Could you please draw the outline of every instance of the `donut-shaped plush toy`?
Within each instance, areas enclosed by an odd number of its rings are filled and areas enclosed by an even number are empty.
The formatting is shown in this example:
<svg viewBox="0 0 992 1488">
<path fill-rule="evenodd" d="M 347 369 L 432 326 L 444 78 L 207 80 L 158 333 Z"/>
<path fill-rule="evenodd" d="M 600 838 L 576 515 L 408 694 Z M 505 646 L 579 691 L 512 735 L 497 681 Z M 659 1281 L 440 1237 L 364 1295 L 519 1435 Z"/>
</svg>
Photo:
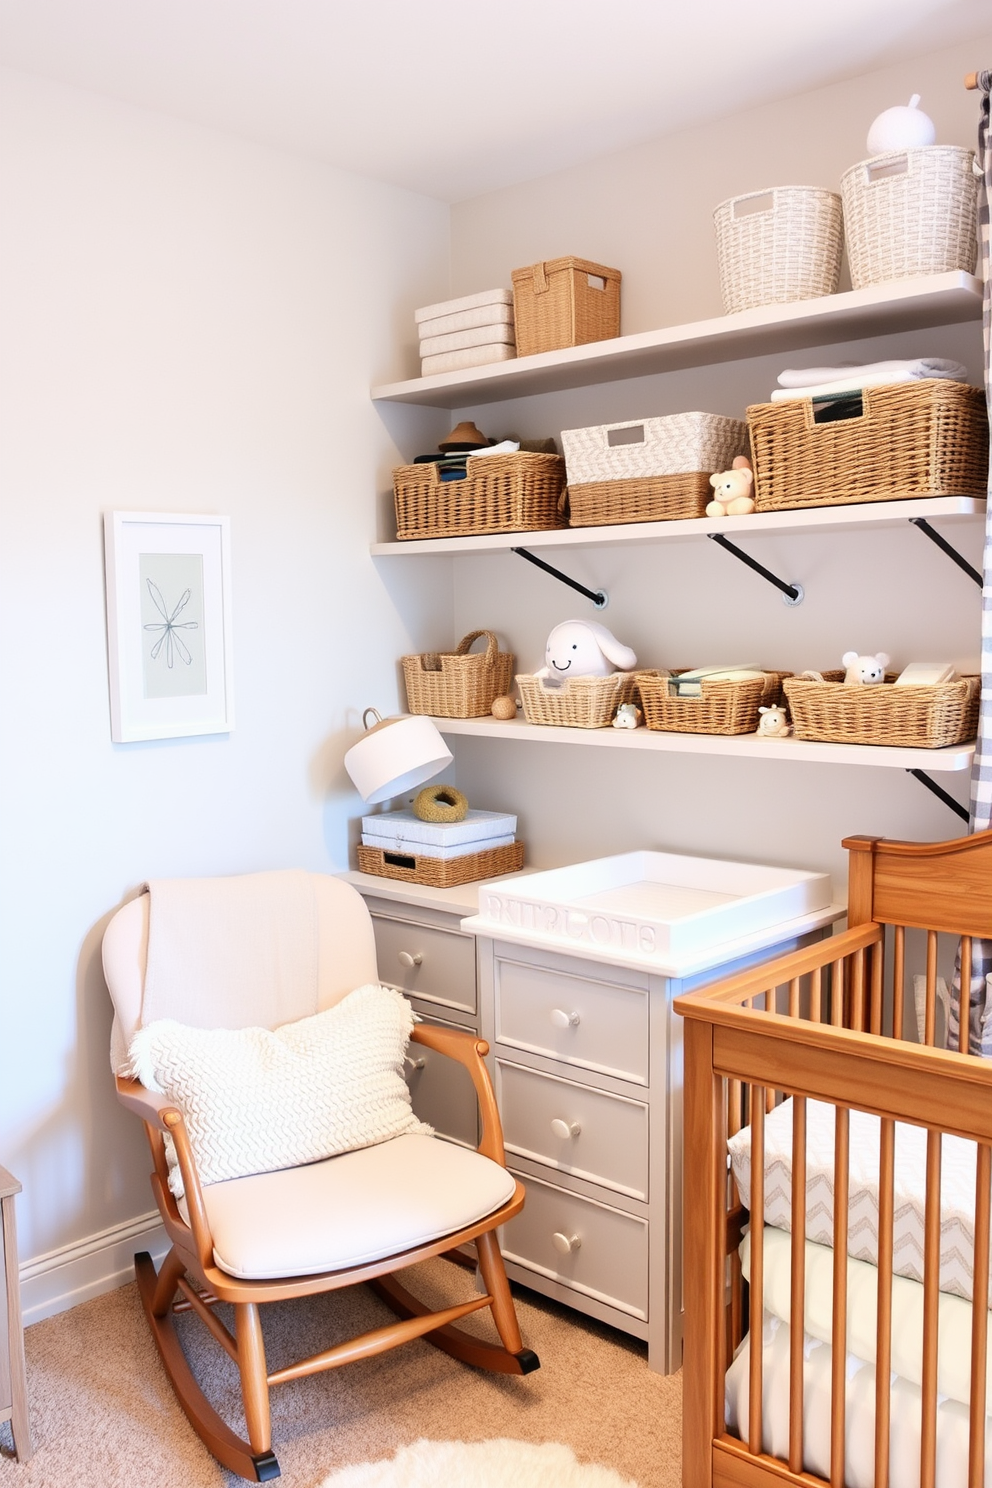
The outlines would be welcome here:
<svg viewBox="0 0 992 1488">
<path fill-rule="evenodd" d="M 414 814 L 422 821 L 434 823 L 454 823 L 462 821 L 466 816 L 469 808 L 467 799 L 464 794 L 451 785 L 442 784 L 426 787 L 416 797 L 413 804 Z"/>
</svg>

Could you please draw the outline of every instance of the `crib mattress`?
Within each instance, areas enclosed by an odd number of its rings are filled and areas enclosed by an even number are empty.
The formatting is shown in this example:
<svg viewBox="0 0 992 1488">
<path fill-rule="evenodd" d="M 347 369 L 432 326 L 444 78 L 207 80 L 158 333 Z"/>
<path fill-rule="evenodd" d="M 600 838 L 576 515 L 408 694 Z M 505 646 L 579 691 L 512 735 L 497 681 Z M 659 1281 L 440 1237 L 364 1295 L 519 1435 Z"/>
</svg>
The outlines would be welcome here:
<svg viewBox="0 0 992 1488">
<path fill-rule="evenodd" d="M 971 1301 L 973 1260 L 976 1144 L 946 1134 L 942 1143 L 941 1190 L 940 1290 Z M 894 1199 L 893 1268 L 896 1275 L 923 1282 L 926 1149 L 926 1129 L 896 1122 Z M 848 1255 L 875 1265 L 878 1257 L 879 1118 L 851 1109 L 850 1136 Z M 833 1244 L 835 1107 L 809 1098 L 807 1102 L 806 1237 L 827 1247 Z M 765 1117 L 765 1223 L 787 1232 L 791 1229 L 792 1156 L 792 1098 L 788 1099 Z M 742 1204 L 750 1207 L 750 1128 L 744 1128 L 728 1141 L 733 1171 Z"/>
</svg>

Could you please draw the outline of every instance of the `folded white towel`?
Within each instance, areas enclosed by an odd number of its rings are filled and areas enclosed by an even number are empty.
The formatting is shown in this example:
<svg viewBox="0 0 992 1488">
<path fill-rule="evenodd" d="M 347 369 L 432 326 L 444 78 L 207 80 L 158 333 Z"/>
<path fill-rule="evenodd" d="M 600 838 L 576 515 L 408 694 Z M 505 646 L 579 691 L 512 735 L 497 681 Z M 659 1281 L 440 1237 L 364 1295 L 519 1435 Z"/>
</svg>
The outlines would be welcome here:
<svg viewBox="0 0 992 1488">
<path fill-rule="evenodd" d="M 445 315 L 419 322 L 417 326 L 421 340 L 484 326 L 505 325 L 514 326 L 514 309 L 513 304 L 484 304 L 471 309 Z"/>
<path fill-rule="evenodd" d="M 420 351 L 422 357 L 448 353 L 476 346 L 503 343 L 514 346 L 515 340 L 515 331 L 512 323 L 498 323 L 456 331 L 441 335 L 420 338 Z"/>
<path fill-rule="evenodd" d="M 772 402 L 814 398 L 818 399 L 855 394 L 866 388 L 935 379 L 965 381 L 964 369 L 960 368 L 962 376 L 932 372 L 924 376 L 907 371 L 866 371 L 862 369 L 853 371 L 851 375 L 802 387 L 780 387 L 773 390 L 770 396 Z"/>
<path fill-rule="evenodd" d="M 468 457 L 475 459 L 491 455 L 503 454 L 519 452 L 520 446 L 518 441 L 507 439 L 497 444 L 468 452 Z"/>
<path fill-rule="evenodd" d="M 855 380 L 867 376 L 883 375 L 887 380 L 898 381 L 938 377 L 964 381 L 967 375 L 966 368 L 958 362 L 939 357 L 882 361 L 871 364 L 842 364 L 801 369 L 786 369 L 777 378 L 779 387 L 808 389 L 816 385 L 843 381 L 846 386 L 855 385 Z"/>
<path fill-rule="evenodd" d="M 422 375 L 425 376 L 465 369 L 494 362 L 508 360 L 516 357 L 515 345 L 502 343 L 491 345 L 472 347 L 440 354 L 423 357 L 421 363 Z"/>
</svg>

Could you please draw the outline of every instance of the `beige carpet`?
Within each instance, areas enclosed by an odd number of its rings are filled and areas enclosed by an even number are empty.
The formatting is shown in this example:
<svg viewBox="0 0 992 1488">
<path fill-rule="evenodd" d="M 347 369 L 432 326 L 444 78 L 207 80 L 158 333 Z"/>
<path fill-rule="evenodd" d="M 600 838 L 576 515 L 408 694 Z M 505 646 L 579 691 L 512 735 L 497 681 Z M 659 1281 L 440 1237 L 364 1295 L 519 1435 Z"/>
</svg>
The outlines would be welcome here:
<svg viewBox="0 0 992 1488">
<path fill-rule="evenodd" d="M 274 1447 L 287 1488 L 316 1488 L 329 1473 L 348 1465 L 387 1458 L 416 1439 L 478 1441 L 505 1436 L 533 1442 L 558 1441 L 570 1446 L 580 1461 L 601 1463 L 649 1488 L 678 1488 L 681 1482 L 681 1377 L 662 1377 L 647 1370 L 645 1347 L 623 1334 L 599 1326 L 526 1291 L 517 1291 L 524 1341 L 541 1355 L 542 1369 L 524 1378 L 493 1376 L 468 1369 L 420 1341 L 329 1373 L 272 1390 Z M 0 1484 L 6 1488 L 228 1488 L 241 1482 L 209 1457 L 174 1400 L 147 1329 L 133 1284 L 27 1329 L 26 1350 L 35 1456 L 22 1466 L 11 1457 L 9 1427 L 0 1425 Z M 346 1294 L 264 1308 L 269 1369 L 390 1318 L 384 1306 L 361 1287 Z M 181 1318 L 194 1371 L 237 1430 L 242 1429 L 235 1371 L 195 1318 Z M 456 1297 L 472 1286 L 472 1275 L 443 1261 L 417 1269 L 420 1293 Z"/>
</svg>

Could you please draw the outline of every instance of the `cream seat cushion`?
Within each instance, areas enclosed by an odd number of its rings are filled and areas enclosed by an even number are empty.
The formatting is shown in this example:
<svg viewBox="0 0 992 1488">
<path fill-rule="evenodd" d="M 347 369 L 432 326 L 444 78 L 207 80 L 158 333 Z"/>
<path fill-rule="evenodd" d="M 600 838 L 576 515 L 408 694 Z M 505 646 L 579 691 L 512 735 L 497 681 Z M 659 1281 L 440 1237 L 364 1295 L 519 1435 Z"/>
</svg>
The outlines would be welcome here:
<svg viewBox="0 0 992 1488">
<path fill-rule="evenodd" d="M 476 1152 L 432 1136 L 412 1134 L 305 1166 L 216 1183 L 204 1189 L 204 1199 L 213 1239 L 215 1264 L 229 1275 L 245 1280 L 316 1274 L 371 1262 L 438 1239 L 489 1215 L 513 1197 L 516 1182 L 503 1167 Z"/>
</svg>

